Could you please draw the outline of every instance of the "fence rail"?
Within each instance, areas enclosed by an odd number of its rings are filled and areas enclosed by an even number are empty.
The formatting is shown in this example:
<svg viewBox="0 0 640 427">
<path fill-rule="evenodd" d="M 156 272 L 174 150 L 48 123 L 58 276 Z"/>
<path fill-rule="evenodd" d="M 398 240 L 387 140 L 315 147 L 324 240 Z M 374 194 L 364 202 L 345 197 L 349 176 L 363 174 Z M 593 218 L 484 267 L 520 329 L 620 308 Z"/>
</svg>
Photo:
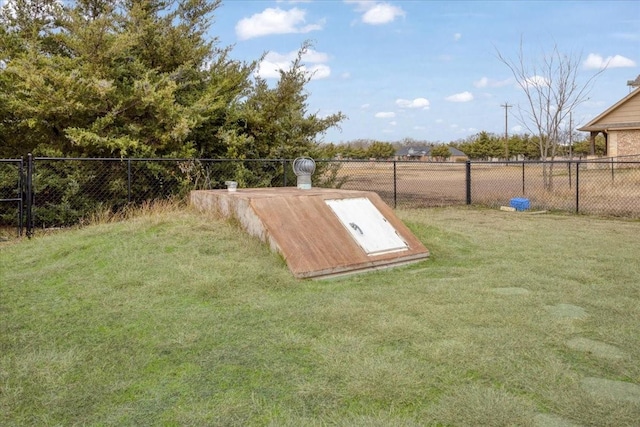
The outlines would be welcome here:
<svg viewBox="0 0 640 427">
<path fill-rule="evenodd" d="M 530 200 L 531 209 L 568 211 L 572 212 L 640 218 L 640 160 L 619 157 L 619 159 L 499 162 L 484 162 L 470 161 L 465 163 L 408 161 L 316 160 L 316 172 L 313 177 L 313 185 L 319 187 L 374 191 L 387 203 L 395 208 L 415 208 L 472 204 L 496 207 L 509 204 L 510 198 L 525 197 Z M 184 196 L 194 189 L 225 189 L 225 181 L 234 180 L 242 187 L 275 187 L 296 185 L 291 159 L 268 159 L 246 160 L 214 159 L 67 158 L 35 157 L 29 155 L 27 159 L 0 159 L 0 229 L 15 228 L 20 236 L 25 228 L 28 237 L 35 229 L 64 226 L 80 223 L 94 214 L 106 211 L 114 211 L 150 200 Z"/>
</svg>

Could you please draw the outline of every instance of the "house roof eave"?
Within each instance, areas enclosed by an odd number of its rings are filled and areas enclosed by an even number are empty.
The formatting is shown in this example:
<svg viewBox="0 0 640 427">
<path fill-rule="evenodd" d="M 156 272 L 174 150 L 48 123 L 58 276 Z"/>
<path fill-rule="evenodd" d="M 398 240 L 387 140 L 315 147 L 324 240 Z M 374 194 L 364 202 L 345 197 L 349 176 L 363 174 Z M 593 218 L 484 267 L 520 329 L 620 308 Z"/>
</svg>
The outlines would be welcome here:
<svg viewBox="0 0 640 427">
<path fill-rule="evenodd" d="M 606 132 L 620 130 L 636 130 L 640 129 L 640 122 L 635 122 L 633 123 L 611 124 L 606 123 L 598 126 L 585 126 L 577 129 L 578 131 L 589 132 Z"/>
<path fill-rule="evenodd" d="M 602 130 L 608 125 L 598 125 L 596 124 L 613 111 L 626 102 L 640 93 L 640 88 L 636 88 L 626 96 L 607 109 L 603 112 L 590 121 L 584 126 L 577 129 L 580 131 L 593 131 Z"/>
</svg>

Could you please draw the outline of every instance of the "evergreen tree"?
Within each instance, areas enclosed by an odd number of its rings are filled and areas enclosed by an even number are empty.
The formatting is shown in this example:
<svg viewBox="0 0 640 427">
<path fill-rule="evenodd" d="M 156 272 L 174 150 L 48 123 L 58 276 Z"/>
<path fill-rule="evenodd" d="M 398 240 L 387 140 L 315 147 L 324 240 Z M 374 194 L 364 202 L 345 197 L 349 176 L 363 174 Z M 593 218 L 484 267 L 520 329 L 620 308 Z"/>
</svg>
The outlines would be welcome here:
<svg viewBox="0 0 640 427">
<path fill-rule="evenodd" d="M 311 77 L 304 72 L 301 57 L 309 45 L 304 44 L 290 70 L 282 70 L 276 87 L 270 87 L 264 79 L 253 77 L 259 60 L 247 63 L 230 59 L 231 48 L 219 48 L 217 39 L 207 38 L 213 15 L 221 0 L 79 0 L 61 3 L 57 0 L 10 0 L 0 13 L 0 136 L 3 156 L 19 156 L 28 153 L 88 157 L 124 156 L 141 157 L 228 157 L 239 158 L 290 157 L 315 154 L 317 147 L 316 137 L 345 118 L 340 112 L 324 118 L 308 111 L 306 85 Z"/>
<path fill-rule="evenodd" d="M 15 0 L 5 6 L 0 16 L 3 27 L 0 37 L 0 56 L 3 66 L 0 73 L 0 99 L 4 108 L 0 112 L 1 135 L 6 155 L 23 155 L 31 151 L 71 156 L 191 156 L 199 152 L 206 134 L 201 128 L 221 121 L 216 115 L 222 115 L 248 85 L 247 80 L 254 65 L 228 60 L 229 49 L 216 48 L 216 40 L 205 40 L 212 14 L 221 1 L 193 0 L 174 1 L 140 0 L 109 1 L 103 0 L 79 0 L 64 8 L 56 2 Z"/>
<path fill-rule="evenodd" d="M 341 112 L 321 118 L 317 113 L 308 113 L 308 92 L 304 89 L 312 76 L 306 73 L 302 63 L 302 57 L 310 45 L 305 42 L 288 70 L 280 70 L 280 77 L 274 88 L 269 86 L 267 80 L 256 76 L 251 87 L 246 90 L 244 99 L 231 107 L 224 123 L 219 129 L 216 136 L 226 148 L 226 157 L 233 159 L 291 159 L 302 156 L 323 157 L 323 148 L 317 140 L 317 135 L 322 135 L 330 128 L 339 124 L 345 117 Z M 279 185 L 283 182 L 284 164 L 274 171 L 268 166 L 255 162 L 236 163 L 235 178 L 244 186 L 266 186 Z M 321 166 L 316 169 L 316 175 L 321 176 Z"/>
<path fill-rule="evenodd" d="M 374 141 L 366 150 L 367 156 L 368 158 L 381 159 L 389 159 L 394 157 L 396 151 L 394 146 L 390 143 L 387 143 L 378 141 Z"/>
<path fill-rule="evenodd" d="M 448 145 L 437 145 L 431 149 L 430 155 L 431 157 L 441 161 L 444 161 L 451 157 L 451 152 Z"/>
<path fill-rule="evenodd" d="M 227 157 L 241 159 L 280 158 L 294 158 L 300 156 L 315 156 L 320 153 L 321 148 L 316 138 L 324 133 L 330 128 L 338 125 L 346 117 L 340 112 L 322 118 L 316 113 L 308 113 L 308 92 L 304 89 L 312 76 L 306 73 L 302 63 L 302 57 L 310 45 L 305 42 L 288 70 L 280 70 L 280 77 L 274 88 L 270 87 L 265 79 L 257 77 L 245 100 L 235 105 L 228 117 L 227 121 L 218 136 L 227 144 Z"/>
</svg>

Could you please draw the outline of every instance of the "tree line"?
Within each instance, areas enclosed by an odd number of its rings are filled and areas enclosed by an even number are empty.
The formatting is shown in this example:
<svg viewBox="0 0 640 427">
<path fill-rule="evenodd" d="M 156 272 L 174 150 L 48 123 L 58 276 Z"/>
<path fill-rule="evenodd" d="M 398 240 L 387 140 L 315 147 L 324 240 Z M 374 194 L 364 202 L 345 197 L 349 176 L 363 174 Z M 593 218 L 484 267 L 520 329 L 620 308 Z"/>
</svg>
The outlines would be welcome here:
<svg viewBox="0 0 640 427">
<path fill-rule="evenodd" d="M 526 134 L 516 134 L 508 136 L 506 143 L 504 135 L 483 131 L 464 139 L 449 144 L 465 153 L 470 159 L 477 160 L 546 160 L 540 154 L 540 140 L 538 136 Z M 576 135 L 574 140 L 557 145 L 554 157 L 575 158 L 585 157 L 590 154 L 590 142 L 588 138 L 580 138 Z M 596 140 L 595 155 L 604 155 L 606 151 L 604 138 L 600 135 Z"/>
<path fill-rule="evenodd" d="M 360 139 L 339 144 L 330 143 L 322 145 L 321 153 L 327 158 L 360 159 L 376 159 L 380 160 L 393 159 L 401 147 L 431 147 L 431 156 L 438 160 L 446 160 L 452 156 L 448 147 L 456 148 L 466 154 L 469 159 L 482 161 L 497 160 L 541 160 L 539 137 L 526 134 L 515 134 L 508 137 L 506 144 L 504 136 L 486 131 L 482 131 L 466 138 L 447 143 L 426 141 L 407 138 L 393 142 L 387 142 L 365 139 Z M 562 157 L 582 158 L 590 154 L 590 142 L 588 138 L 574 135 L 575 140 L 557 146 L 556 155 Z M 596 138 L 595 155 L 605 155 L 606 149 L 604 138 L 600 136 Z"/>
</svg>

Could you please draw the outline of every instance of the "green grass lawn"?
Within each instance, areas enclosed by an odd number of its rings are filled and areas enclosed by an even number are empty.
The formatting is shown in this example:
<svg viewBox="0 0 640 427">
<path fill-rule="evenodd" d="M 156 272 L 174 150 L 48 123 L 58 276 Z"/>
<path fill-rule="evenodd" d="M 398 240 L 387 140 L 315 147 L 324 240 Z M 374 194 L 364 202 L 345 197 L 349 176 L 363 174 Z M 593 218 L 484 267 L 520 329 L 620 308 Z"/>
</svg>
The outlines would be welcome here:
<svg viewBox="0 0 640 427">
<path fill-rule="evenodd" d="M 0 425 L 126 425 L 443 426 L 633 426 L 640 421 L 640 222 L 552 214 L 538 215 L 458 208 L 397 211 L 399 215 L 432 252 L 429 260 L 411 266 L 323 281 L 294 280 L 281 258 L 231 224 L 177 208 L 154 211 L 120 222 L 104 223 L 0 245 Z"/>
</svg>

